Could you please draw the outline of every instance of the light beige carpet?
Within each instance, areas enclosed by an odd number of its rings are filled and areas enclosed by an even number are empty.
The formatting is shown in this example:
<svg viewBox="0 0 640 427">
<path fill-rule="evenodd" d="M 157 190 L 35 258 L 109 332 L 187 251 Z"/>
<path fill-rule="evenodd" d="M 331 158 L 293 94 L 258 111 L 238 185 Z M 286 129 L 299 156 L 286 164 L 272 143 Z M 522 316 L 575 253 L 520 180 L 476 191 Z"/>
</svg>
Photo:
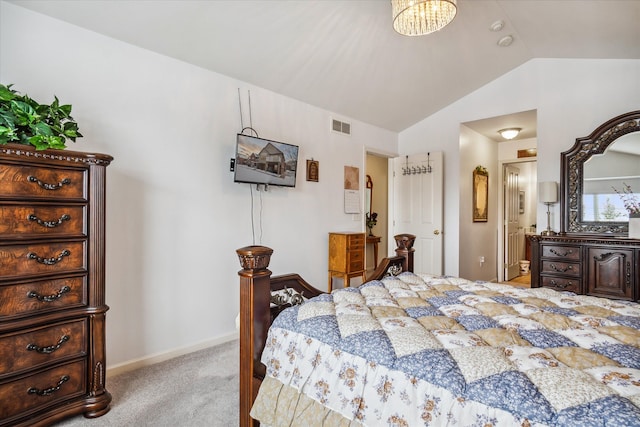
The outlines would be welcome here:
<svg viewBox="0 0 640 427">
<path fill-rule="evenodd" d="M 99 418 L 89 419 L 79 416 L 55 424 L 56 427 L 122 427 L 126 426 L 183 427 L 224 427 L 239 425 L 238 405 L 239 385 L 239 349 L 237 340 L 185 355 L 180 357 L 107 379 L 107 388 L 113 396 L 110 412 Z"/>
</svg>

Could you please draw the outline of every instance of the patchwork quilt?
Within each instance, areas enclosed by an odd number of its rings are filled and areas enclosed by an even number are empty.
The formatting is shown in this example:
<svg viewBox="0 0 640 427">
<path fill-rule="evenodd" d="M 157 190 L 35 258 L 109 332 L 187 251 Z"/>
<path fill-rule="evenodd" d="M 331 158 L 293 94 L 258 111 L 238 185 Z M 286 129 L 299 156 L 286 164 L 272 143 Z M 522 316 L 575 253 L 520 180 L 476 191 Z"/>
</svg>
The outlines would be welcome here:
<svg viewBox="0 0 640 427">
<path fill-rule="evenodd" d="M 459 278 L 403 273 L 399 276 L 366 283 L 359 287 L 342 289 L 310 299 L 302 305 L 287 309 L 277 317 L 270 330 L 262 360 L 267 367 L 267 375 L 358 425 L 424 426 L 640 426 L 640 304 L 599 298 L 541 288 L 527 289 L 486 282 L 474 282 Z"/>
</svg>

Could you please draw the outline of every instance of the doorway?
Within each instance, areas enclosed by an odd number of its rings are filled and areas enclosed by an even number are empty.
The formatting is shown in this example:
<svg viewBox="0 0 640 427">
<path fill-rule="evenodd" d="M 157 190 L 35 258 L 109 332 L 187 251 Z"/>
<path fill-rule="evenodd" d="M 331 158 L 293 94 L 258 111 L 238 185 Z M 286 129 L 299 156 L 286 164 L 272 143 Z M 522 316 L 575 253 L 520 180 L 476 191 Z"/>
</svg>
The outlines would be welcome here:
<svg viewBox="0 0 640 427">
<path fill-rule="evenodd" d="M 500 265 L 498 269 L 499 274 L 498 281 L 512 282 L 523 285 L 530 285 L 530 270 L 531 254 L 529 236 L 536 233 L 537 189 L 537 161 L 533 159 L 524 159 L 522 160 L 501 162 L 500 169 L 504 185 L 500 187 L 499 203 L 500 221 L 504 226 L 498 229 L 500 241 L 498 259 Z"/>
<path fill-rule="evenodd" d="M 388 208 L 388 157 L 369 152 L 366 153 L 365 176 L 365 182 L 370 178 L 371 190 L 364 193 L 370 193 L 370 213 L 376 213 L 376 224 L 371 230 L 373 237 L 368 236 L 365 253 L 365 268 L 368 274 L 372 272 L 375 268 L 375 245 L 377 245 L 378 261 L 387 256 L 388 238 L 388 219 L 389 215 Z M 369 235 L 369 230 L 365 227 L 365 232 Z"/>
</svg>

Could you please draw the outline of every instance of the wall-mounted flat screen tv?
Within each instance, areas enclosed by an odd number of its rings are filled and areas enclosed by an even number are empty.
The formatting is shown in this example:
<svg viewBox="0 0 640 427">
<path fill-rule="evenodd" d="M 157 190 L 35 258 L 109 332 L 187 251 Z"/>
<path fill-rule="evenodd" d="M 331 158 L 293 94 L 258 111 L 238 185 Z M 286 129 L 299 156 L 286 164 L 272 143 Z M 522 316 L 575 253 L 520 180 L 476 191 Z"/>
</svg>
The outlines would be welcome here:
<svg viewBox="0 0 640 427">
<path fill-rule="evenodd" d="M 299 147 L 295 145 L 273 141 L 238 133 L 236 148 L 234 182 L 290 187 L 295 187 Z"/>
</svg>

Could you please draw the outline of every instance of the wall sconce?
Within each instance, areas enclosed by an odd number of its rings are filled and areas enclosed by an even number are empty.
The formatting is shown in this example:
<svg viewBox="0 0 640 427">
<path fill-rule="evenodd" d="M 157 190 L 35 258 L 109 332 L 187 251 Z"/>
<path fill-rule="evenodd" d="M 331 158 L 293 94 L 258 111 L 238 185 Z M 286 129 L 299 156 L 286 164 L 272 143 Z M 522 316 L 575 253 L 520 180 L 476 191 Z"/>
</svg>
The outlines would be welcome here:
<svg viewBox="0 0 640 427">
<path fill-rule="evenodd" d="M 518 135 L 522 129 L 520 128 L 505 128 L 507 129 L 502 129 L 497 132 L 505 139 L 509 140 L 513 139 L 518 136 Z"/>
<path fill-rule="evenodd" d="M 550 206 L 558 201 L 558 186 L 557 182 L 551 182 L 540 182 L 538 186 L 538 200 L 543 203 L 547 206 L 547 229 L 541 232 L 541 235 L 546 236 L 550 236 L 558 234 L 551 230 L 550 223 Z"/>
</svg>

